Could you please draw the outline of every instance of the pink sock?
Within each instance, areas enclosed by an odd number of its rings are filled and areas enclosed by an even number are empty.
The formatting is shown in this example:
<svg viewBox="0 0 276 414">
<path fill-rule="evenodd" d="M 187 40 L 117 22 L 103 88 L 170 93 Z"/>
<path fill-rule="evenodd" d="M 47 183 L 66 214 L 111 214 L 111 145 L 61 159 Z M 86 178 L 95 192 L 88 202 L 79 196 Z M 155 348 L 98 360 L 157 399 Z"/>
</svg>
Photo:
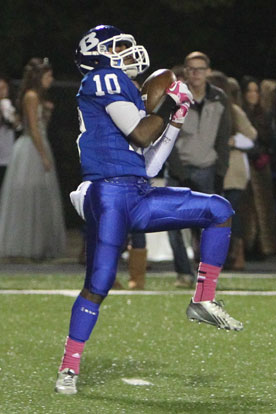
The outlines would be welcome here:
<svg viewBox="0 0 276 414">
<path fill-rule="evenodd" d="M 208 264 L 201 262 L 199 265 L 196 289 L 193 300 L 194 302 L 207 301 L 212 301 L 215 297 L 216 288 L 217 282 L 218 277 L 221 270 L 221 267 L 216 266 Z"/>
<path fill-rule="evenodd" d="M 66 368 L 70 368 L 70 369 L 74 370 L 75 374 L 79 374 L 79 372 L 80 362 L 85 343 L 86 342 L 78 342 L 68 337 L 67 338 L 67 342 L 66 340 L 64 354 L 61 365 L 59 369 L 59 371 L 61 371 Z"/>
</svg>

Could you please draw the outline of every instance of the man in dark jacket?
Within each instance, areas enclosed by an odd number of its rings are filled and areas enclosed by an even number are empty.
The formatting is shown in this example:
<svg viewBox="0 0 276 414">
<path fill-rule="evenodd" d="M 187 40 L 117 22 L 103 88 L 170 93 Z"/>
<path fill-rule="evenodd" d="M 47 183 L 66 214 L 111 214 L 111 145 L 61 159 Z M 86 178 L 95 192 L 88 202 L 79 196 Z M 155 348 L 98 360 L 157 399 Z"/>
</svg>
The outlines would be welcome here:
<svg viewBox="0 0 276 414">
<path fill-rule="evenodd" d="M 228 167 L 229 151 L 228 143 L 231 132 L 231 122 L 229 102 L 225 94 L 222 90 L 207 82 L 207 76 L 211 73 L 209 56 L 201 52 L 193 52 L 186 56 L 184 63 L 184 73 L 186 82 L 194 97 L 194 101 L 167 163 L 167 186 L 174 186 L 189 187 L 193 190 L 210 194 L 215 193 L 220 194 L 222 190 L 223 180 Z M 169 237 L 174 256 L 175 269 L 177 274 L 176 287 L 190 287 L 193 283 L 193 271 L 188 259 L 180 230 L 169 231 Z"/>
</svg>

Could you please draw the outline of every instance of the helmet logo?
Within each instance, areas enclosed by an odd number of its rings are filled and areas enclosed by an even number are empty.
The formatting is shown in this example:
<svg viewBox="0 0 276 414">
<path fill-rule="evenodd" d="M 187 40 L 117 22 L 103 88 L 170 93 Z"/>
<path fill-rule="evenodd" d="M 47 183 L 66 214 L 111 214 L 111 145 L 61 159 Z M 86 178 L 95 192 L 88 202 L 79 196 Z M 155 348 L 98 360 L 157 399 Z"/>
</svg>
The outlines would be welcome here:
<svg viewBox="0 0 276 414">
<path fill-rule="evenodd" d="M 92 49 L 93 48 L 99 43 L 99 39 L 97 38 L 96 37 L 97 34 L 95 32 L 91 32 L 81 40 L 80 45 L 79 44 L 81 53 L 85 53 Z"/>
</svg>

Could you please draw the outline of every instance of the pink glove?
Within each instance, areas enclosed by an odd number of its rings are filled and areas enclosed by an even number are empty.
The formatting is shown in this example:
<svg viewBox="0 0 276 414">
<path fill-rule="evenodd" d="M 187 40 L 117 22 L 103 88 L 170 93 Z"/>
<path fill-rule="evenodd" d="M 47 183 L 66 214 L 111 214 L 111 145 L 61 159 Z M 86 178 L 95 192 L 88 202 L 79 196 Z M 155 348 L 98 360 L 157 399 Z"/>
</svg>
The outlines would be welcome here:
<svg viewBox="0 0 276 414">
<path fill-rule="evenodd" d="M 185 102 L 185 103 L 180 106 L 180 107 L 173 116 L 172 119 L 172 121 L 179 124 L 183 124 L 187 114 L 190 106 L 190 102 Z"/>
<path fill-rule="evenodd" d="M 177 105 L 178 106 L 179 106 L 183 103 L 193 103 L 193 96 L 186 84 L 180 81 L 176 81 L 171 84 L 169 88 L 166 89 L 166 94 L 173 98 Z"/>
</svg>

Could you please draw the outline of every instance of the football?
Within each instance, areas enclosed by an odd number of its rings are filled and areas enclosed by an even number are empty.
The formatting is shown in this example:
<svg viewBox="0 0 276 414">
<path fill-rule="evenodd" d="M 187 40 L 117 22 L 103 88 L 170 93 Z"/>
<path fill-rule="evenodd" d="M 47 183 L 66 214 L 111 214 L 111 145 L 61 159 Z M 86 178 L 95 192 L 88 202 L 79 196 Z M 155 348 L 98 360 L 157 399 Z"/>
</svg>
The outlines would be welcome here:
<svg viewBox="0 0 276 414">
<path fill-rule="evenodd" d="M 141 89 L 141 97 L 145 104 L 146 110 L 147 113 L 151 113 L 159 101 L 161 97 L 165 94 L 165 90 L 177 79 L 175 75 L 171 70 L 167 69 L 159 69 L 151 74 L 144 82 Z"/>
</svg>

